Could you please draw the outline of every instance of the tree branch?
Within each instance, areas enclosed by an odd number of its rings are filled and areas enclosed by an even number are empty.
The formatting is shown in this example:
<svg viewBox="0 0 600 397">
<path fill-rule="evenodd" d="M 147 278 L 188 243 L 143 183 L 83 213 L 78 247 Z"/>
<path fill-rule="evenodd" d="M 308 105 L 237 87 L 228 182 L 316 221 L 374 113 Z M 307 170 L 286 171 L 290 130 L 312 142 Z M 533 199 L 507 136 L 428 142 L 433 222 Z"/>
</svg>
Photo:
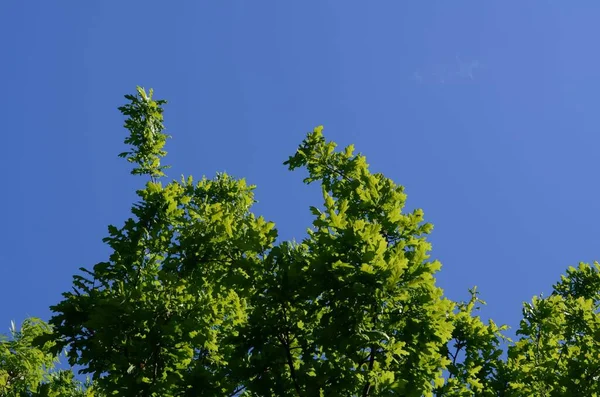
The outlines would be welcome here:
<svg viewBox="0 0 600 397">
<path fill-rule="evenodd" d="M 301 389 L 297 381 L 297 377 L 294 366 L 293 360 L 289 343 L 288 322 L 285 304 L 282 305 L 283 318 L 285 326 L 285 335 L 278 335 L 277 337 L 282 344 L 286 354 L 286 358 L 293 384 L 296 392 L 298 396 L 302 396 Z"/>
<path fill-rule="evenodd" d="M 369 373 L 373 370 L 375 359 L 375 355 L 377 346 L 373 343 L 370 348 L 369 360 L 368 373 Z M 362 397 L 367 397 L 369 394 L 371 387 L 371 383 L 369 379 L 363 388 Z M 374 329 L 377 322 L 377 313 L 375 310 L 375 315 L 374 313 L 372 321 L 373 325 Z"/>
</svg>

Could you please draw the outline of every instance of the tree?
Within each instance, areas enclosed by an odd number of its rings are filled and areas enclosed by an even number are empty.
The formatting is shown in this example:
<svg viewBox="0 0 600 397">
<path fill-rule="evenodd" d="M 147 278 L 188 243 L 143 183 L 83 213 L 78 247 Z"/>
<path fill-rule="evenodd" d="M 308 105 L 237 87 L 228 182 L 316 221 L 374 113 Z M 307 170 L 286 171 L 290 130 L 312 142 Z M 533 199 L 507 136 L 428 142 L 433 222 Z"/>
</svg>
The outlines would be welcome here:
<svg viewBox="0 0 600 397">
<path fill-rule="evenodd" d="M 74 379 L 73 372 L 68 370 L 55 370 L 55 365 L 58 361 L 56 356 L 50 352 L 52 343 L 50 342 L 38 347 L 34 346 L 33 340 L 38 337 L 50 333 L 50 327 L 44 322 L 35 318 L 26 319 L 19 331 L 15 328 L 15 323 L 11 321 L 10 338 L 0 334 L 0 396 L 13 397 L 94 397 L 90 382 L 84 384 Z"/>
<path fill-rule="evenodd" d="M 554 285 L 552 294 L 548 298 L 534 297 L 531 303 L 525 303 L 523 311 L 523 319 L 517 332 L 522 338 L 509 348 L 508 369 L 511 374 L 511 385 L 515 395 L 563 396 L 600 396 L 600 318 L 600 264 L 596 262 L 592 265 L 580 263 L 578 268 L 570 267 L 560 281 Z"/>
<path fill-rule="evenodd" d="M 483 303 L 474 287 L 469 301 L 455 303 L 444 297 L 434 278 L 441 264 L 429 258 L 430 244 L 425 239 L 434 227 L 424 221 L 423 210 L 402 213 L 406 198 L 403 188 L 381 174 L 371 173 L 365 158 L 350 146 L 341 151 L 324 137 L 322 126 L 314 129 L 285 163 L 290 170 L 306 169 L 305 183 L 320 183 L 324 204 L 310 208 L 315 220 L 302 242 L 278 242 L 275 224 L 251 213 L 254 186 L 223 173 L 194 182 L 192 176 L 163 184 L 166 136 L 163 123 L 163 100 L 153 100 L 153 92 L 139 88 L 136 95 L 126 95 L 127 104 L 119 108 L 126 118 L 128 151 L 120 154 L 135 166 L 130 173 L 148 178 L 130 217 L 121 227 L 109 226 L 105 242 L 113 249 L 109 259 L 73 277 L 73 291 L 62 294 L 64 299 L 54 306 L 49 328 L 36 337 L 34 346 L 45 346 L 46 360 L 66 348 L 70 365 L 80 365 L 94 380 L 93 393 L 124 396 L 539 396 L 599 395 L 597 378 L 600 374 L 599 321 L 600 265 L 570 268 L 549 298 L 537 298 L 525 306 L 518 340 L 514 343 L 503 335 L 507 327 L 481 321 L 477 313 Z M 29 384 L 40 384 L 38 374 Z M 508 346 L 508 356 L 504 358 L 503 344 Z"/>
</svg>

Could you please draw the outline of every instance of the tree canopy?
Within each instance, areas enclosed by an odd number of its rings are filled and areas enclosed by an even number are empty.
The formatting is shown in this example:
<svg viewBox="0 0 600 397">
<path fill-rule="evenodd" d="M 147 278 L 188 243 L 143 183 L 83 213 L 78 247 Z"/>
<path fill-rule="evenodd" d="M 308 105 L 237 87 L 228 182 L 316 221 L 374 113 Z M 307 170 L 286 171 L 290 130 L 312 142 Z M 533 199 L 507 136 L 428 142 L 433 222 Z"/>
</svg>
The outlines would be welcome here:
<svg viewBox="0 0 600 397">
<path fill-rule="evenodd" d="M 421 209 L 403 213 L 406 197 L 403 187 L 381 174 L 371 172 L 364 156 L 351 145 L 342 150 L 324 137 L 322 127 L 314 128 L 284 164 L 291 170 L 305 169 L 305 184 L 320 183 L 323 202 L 310 208 L 315 219 L 302 242 L 277 241 L 276 224 L 252 213 L 255 187 L 225 173 L 195 181 L 191 176 L 165 182 L 164 148 L 169 136 L 164 133 L 162 100 L 153 100 L 153 93 L 138 87 L 136 95 L 126 95 L 127 104 L 119 108 L 125 117 L 128 151 L 119 154 L 134 166 L 131 173 L 146 178 L 144 188 L 137 191 L 139 201 L 132 206 L 132 216 L 119 227 L 111 225 L 104 241 L 113 250 L 109 258 L 73 276 L 73 290 L 63 294 L 63 300 L 50 308 L 54 314 L 48 323 L 32 318 L 0 342 L 0 395 L 13 396 L 396 396 L 600 396 L 600 264 L 569 267 L 548 297 L 536 297 L 524 306 L 516 342 L 505 337 L 506 326 L 480 320 L 478 310 L 484 303 L 475 287 L 467 302 L 452 302 L 435 283 L 441 264 L 430 258 L 431 246 L 426 237 L 434 230 Z M 87 383 L 76 381 L 72 371 L 52 369 L 58 355 L 65 350 L 69 363 L 91 377 Z"/>
</svg>

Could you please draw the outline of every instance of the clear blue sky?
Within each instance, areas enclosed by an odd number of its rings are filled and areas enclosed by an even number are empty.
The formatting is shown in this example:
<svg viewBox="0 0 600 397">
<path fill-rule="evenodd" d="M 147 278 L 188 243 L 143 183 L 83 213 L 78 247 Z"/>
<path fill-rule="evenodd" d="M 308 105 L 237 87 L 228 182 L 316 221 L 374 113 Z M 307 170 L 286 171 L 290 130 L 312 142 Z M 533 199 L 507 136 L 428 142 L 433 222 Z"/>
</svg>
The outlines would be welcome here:
<svg viewBox="0 0 600 397">
<path fill-rule="evenodd" d="M 600 57 L 597 53 L 599 2 L 381 1 L 228 1 L 164 1 L 28 2 L 7 0 L 0 3 L 0 101 L 3 177 L 0 205 L 3 226 L 0 231 L 0 332 L 6 332 L 12 319 L 20 323 L 27 315 L 49 319 L 49 306 L 58 302 L 80 266 L 90 267 L 110 254 L 102 242 L 108 224 L 122 225 L 143 179 L 129 175 L 130 165 L 117 157 L 126 135 L 117 107 L 124 103 L 123 94 L 134 92 L 136 85 L 155 88 L 156 97 L 169 100 L 165 113 L 168 131 L 174 138 L 168 142 L 169 177 L 213 175 L 222 170 L 258 185 L 256 212 L 277 223 L 281 237 L 302 239 L 312 219 L 307 206 L 321 203 L 319 188 L 302 185 L 302 173 L 289 173 L 282 164 L 312 128 L 323 123 L 327 137 L 344 146 L 353 142 L 376 172 L 382 172 L 407 188 L 408 209 L 424 208 L 426 219 L 434 224 L 432 257 L 444 263 L 438 281 L 451 299 L 466 299 L 469 286 L 477 285 L 488 304 L 484 315 L 517 328 L 523 301 L 550 288 L 567 266 L 600 258 L 597 222 L 600 215 L 597 155 L 600 142 Z"/>
</svg>

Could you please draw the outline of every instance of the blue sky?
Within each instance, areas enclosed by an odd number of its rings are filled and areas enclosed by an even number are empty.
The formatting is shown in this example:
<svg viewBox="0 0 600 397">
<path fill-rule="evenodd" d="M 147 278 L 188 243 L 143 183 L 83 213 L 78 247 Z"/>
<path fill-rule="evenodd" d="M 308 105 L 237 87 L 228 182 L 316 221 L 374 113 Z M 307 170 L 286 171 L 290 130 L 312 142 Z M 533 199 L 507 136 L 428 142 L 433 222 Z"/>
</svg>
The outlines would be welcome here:
<svg viewBox="0 0 600 397">
<path fill-rule="evenodd" d="M 434 223 L 432 256 L 444 263 L 438 281 L 451 299 L 466 299 L 470 286 L 477 285 L 488 305 L 483 315 L 517 328 L 523 302 L 542 292 L 548 293 L 567 266 L 599 259 L 597 222 L 600 213 L 596 158 L 600 142 L 599 121 L 600 57 L 596 53 L 600 2 L 319 1 L 293 2 L 273 1 L 185 2 L 143 1 L 53 2 L 0 2 L 2 143 L 4 168 L 0 208 L 3 226 L 0 232 L 0 332 L 7 332 L 11 319 L 19 323 L 28 315 L 49 319 L 49 306 L 58 302 L 80 266 L 89 267 L 108 258 L 109 250 L 101 243 L 109 224 L 122 225 L 144 179 L 129 175 L 130 166 L 116 155 L 124 150 L 122 118 L 117 109 L 137 85 L 155 89 L 155 97 L 168 99 L 164 122 L 173 138 L 168 144 L 169 179 L 192 174 L 197 178 L 223 170 L 257 185 L 255 211 L 276 222 L 282 239 L 302 238 L 312 219 L 308 206 L 322 203 L 318 187 L 302 185 L 303 173 L 289 173 L 282 164 L 313 127 L 324 124 L 326 137 L 344 146 L 353 142 L 373 168 L 407 187 L 408 209 L 423 208 L 427 221 Z"/>
</svg>

